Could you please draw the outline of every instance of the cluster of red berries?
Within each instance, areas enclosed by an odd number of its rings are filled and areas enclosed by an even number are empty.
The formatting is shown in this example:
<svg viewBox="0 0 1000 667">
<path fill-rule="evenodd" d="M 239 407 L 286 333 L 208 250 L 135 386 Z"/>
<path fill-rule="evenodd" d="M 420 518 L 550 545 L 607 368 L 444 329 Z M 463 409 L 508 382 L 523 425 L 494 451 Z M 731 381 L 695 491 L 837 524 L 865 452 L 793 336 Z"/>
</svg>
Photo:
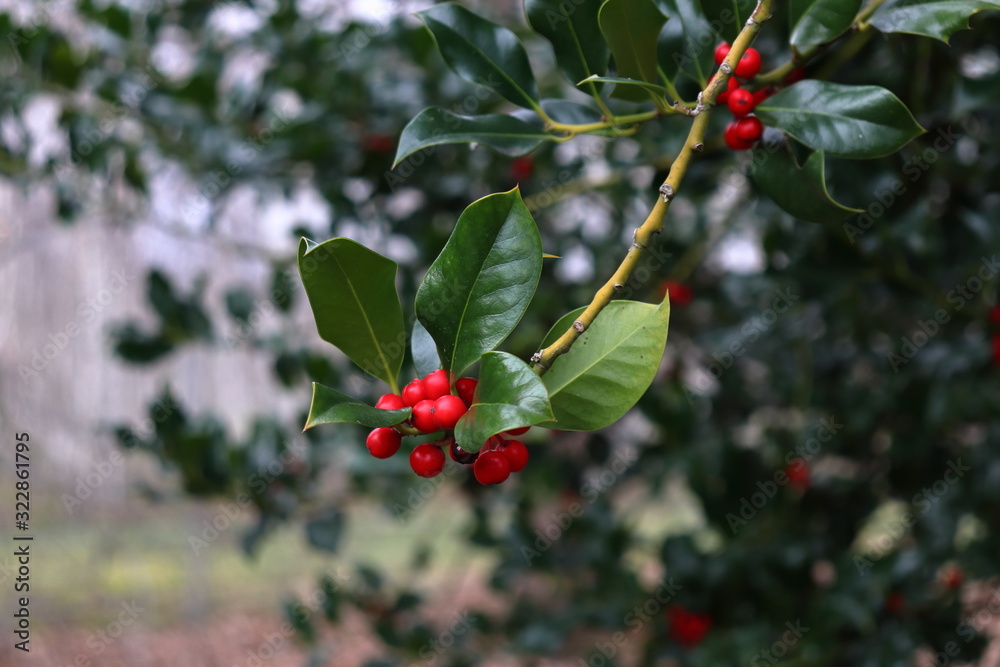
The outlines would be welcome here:
<svg viewBox="0 0 1000 667">
<path fill-rule="evenodd" d="M 752 112 L 760 103 L 776 91 L 772 86 L 764 86 L 753 92 L 742 87 L 742 80 L 753 79 L 761 71 L 762 59 L 760 54 L 755 48 L 748 48 L 738 62 L 725 90 L 718 95 L 717 103 L 726 105 L 736 119 L 727 126 L 724 135 L 725 144 L 732 150 L 748 150 L 762 137 L 764 127 L 762 123 Z M 731 45 L 724 41 L 715 48 L 714 57 L 716 65 L 721 65 L 731 50 Z M 802 79 L 804 73 L 800 68 L 788 75 L 783 81 L 786 85 Z"/>
<path fill-rule="evenodd" d="M 511 430 L 490 438 L 478 452 L 472 453 L 463 450 L 457 444 L 451 431 L 473 403 L 477 380 L 463 377 L 455 382 L 453 394 L 450 375 L 443 369 L 413 380 L 404 387 L 400 394 L 386 394 L 380 397 L 375 408 L 390 410 L 412 408 L 411 418 L 404 422 L 424 435 L 446 430 L 445 436 L 436 441 L 417 445 L 410 453 L 409 462 L 414 472 L 421 477 L 430 478 L 442 473 L 446 461 L 443 449 L 448 447 L 451 458 L 456 462 L 473 466 L 474 477 L 483 485 L 496 484 L 505 481 L 511 474 L 524 468 L 528 460 L 528 452 L 523 442 L 507 438 L 528 432 L 528 427 Z M 383 460 L 392 457 L 401 448 L 402 434 L 394 427 L 375 428 L 366 438 L 366 445 L 372 456 Z"/>
</svg>

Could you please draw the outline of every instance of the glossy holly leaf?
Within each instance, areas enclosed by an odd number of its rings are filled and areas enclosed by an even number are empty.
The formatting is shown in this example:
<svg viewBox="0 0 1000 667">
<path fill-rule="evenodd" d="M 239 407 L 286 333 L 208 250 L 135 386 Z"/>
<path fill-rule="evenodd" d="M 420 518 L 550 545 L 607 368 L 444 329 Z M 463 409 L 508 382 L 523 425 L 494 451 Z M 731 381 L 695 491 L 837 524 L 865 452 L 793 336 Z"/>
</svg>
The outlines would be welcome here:
<svg viewBox="0 0 1000 667">
<path fill-rule="evenodd" d="M 546 141 L 555 141 L 554 136 L 517 118 L 501 114 L 490 114 L 475 116 L 462 116 L 443 109 L 431 107 L 423 110 L 406 124 L 402 132 L 393 167 L 410 155 L 428 147 L 444 144 L 465 143 L 480 143 L 507 157 L 517 157 L 529 153 Z"/>
<path fill-rule="evenodd" d="M 865 159 L 883 157 L 894 153 L 925 131 L 919 126 L 906 106 L 888 90 L 877 86 L 854 86 L 814 80 L 805 80 L 791 86 L 768 98 L 756 108 L 755 112 L 765 125 L 778 127 L 814 150 L 824 150 L 828 155 L 848 158 Z"/>
<path fill-rule="evenodd" d="M 405 333 L 402 309 L 395 285 L 396 263 L 349 239 L 337 238 L 318 244 L 303 237 L 298 247 L 298 267 L 314 317 L 320 337 L 338 348 L 364 371 L 395 388 L 405 351 Z"/>
<path fill-rule="evenodd" d="M 455 436 L 457 443 L 466 451 L 477 452 L 488 438 L 503 431 L 537 424 L 554 419 L 546 388 L 541 379 L 525 362 L 510 354 L 503 352 L 490 352 L 482 356 L 479 379 L 473 404 L 456 425 Z"/>
<path fill-rule="evenodd" d="M 614 56 L 617 76 L 649 82 L 658 81 L 657 62 L 657 39 L 666 19 L 651 0 L 606 0 L 599 10 L 599 22 L 600 28 Z M 649 95 L 635 88 L 618 86 L 612 97 L 634 101 L 646 101 Z"/>
<path fill-rule="evenodd" d="M 834 40 L 849 29 L 864 0 L 791 0 L 789 10 L 791 34 L 790 43 L 800 50 Z"/>
<path fill-rule="evenodd" d="M 415 369 L 418 376 L 423 377 L 441 367 L 440 360 L 435 342 L 427 330 L 418 320 L 414 320 L 411 336 L 411 350 Z"/>
<path fill-rule="evenodd" d="M 434 339 L 444 368 L 460 373 L 506 338 L 521 318 L 536 289 L 541 270 L 543 253 L 538 229 L 516 188 L 508 192 L 489 195 L 471 204 L 461 215 L 449 240 L 426 274 L 417 292 L 415 303 L 417 317 Z"/>
<path fill-rule="evenodd" d="M 658 369 L 666 342 L 670 310 L 669 301 L 665 299 L 660 305 L 628 301 L 613 301 L 605 307 L 592 324 L 576 341 L 568 352 L 555 360 L 551 368 L 542 378 L 548 390 L 555 420 L 542 426 L 567 430 L 596 430 L 614 423 L 633 407 L 649 387 Z M 566 315 L 554 325 L 541 344 L 543 349 L 564 334 L 585 309 L 581 308 Z"/>
<path fill-rule="evenodd" d="M 514 33 L 508 29 L 493 23 L 456 4 L 445 3 L 417 13 L 433 36 L 443 57 L 450 67 L 464 78 L 474 83 L 487 86 L 515 104 L 530 109 L 538 109 L 538 89 L 524 48 Z"/>
<path fill-rule="evenodd" d="M 390 411 L 376 408 L 319 383 L 314 382 L 312 400 L 304 431 L 321 424 L 342 423 L 353 423 L 372 428 L 394 426 L 408 419 L 411 414 L 411 408 Z"/>
<path fill-rule="evenodd" d="M 657 47 L 657 56 L 659 67 L 668 81 L 675 81 L 679 74 L 683 74 L 701 86 L 706 83 L 714 68 L 713 53 L 716 39 L 712 36 L 712 30 L 696 0 L 655 0 L 658 8 L 668 19 L 658 36 Z"/>
<path fill-rule="evenodd" d="M 989 9 L 1000 9 L 1000 2 L 979 0 L 934 0 L 921 2 L 917 0 L 904 3 L 899 2 L 883 5 L 872 17 L 869 23 L 882 32 L 906 33 L 931 37 L 947 43 L 955 32 L 969 28 L 969 19 L 973 13 Z"/>
<path fill-rule="evenodd" d="M 827 190 L 825 178 L 825 158 L 823 150 L 811 154 L 800 167 L 786 145 L 781 145 L 763 156 L 753 174 L 754 181 L 761 190 L 785 211 L 799 219 L 820 223 L 835 223 L 863 210 L 844 206 L 834 201 Z"/>
<path fill-rule="evenodd" d="M 720 39 L 732 43 L 742 29 L 756 7 L 756 0 L 700 0 L 702 12 Z M 709 50 L 714 49 L 715 44 L 710 44 Z"/>
<path fill-rule="evenodd" d="M 633 79 L 617 77 L 601 77 L 595 75 L 578 83 L 577 85 L 583 87 L 589 82 L 593 82 L 610 83 L 616 86 L 615 91 L 617 91 L 619 86 L 632 86 L 637 87 L 657 97 L 662 98 L 666 96 L 666 90 L 663 86 Z"/>
<path fill-rule="evenodd" d="M 601 33 L 598 22 L 598 13 L 603 0 L 576 0 L 569 2 L 562 0 L 525 0 L 525 9 L 528 21 L 532 28 L 547 39 L 552 44 L 558 66 L 570 82 L 580 81 L 593 74 L 603 74 L 607 70 L 610 50 Z M 588 87 L 585 92 L 597 92 Z"/>
</svg>

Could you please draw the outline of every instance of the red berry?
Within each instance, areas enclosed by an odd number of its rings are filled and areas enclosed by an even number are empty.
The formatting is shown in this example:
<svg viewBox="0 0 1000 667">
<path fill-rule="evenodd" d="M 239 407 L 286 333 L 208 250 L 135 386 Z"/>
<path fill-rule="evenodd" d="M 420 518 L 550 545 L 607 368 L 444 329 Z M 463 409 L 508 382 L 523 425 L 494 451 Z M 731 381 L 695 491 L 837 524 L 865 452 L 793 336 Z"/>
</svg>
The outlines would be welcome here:
<svg viewBox="0 0 1000 667">
<path fill-rule="evenodd" d="M 786 466 L 785 473 L 789 480 L 789 484 L 794 488 L 800 491 L 804 491 L 808 489 L 811 483 L 811 477 L 809 467 L 805 460 L 799 458 L 793 460 Z"/>
<path fill-rule="evenodd" d="M 698 614 L 689 611 L 682 606 L 674 603 L 668 607 L 666 612 L 670 626 L 670 635 L 675 641 L 688 648 L 692 648 L 698 645 L 711 627 L 712 619 L 708 614 Z"/>
<path fill-rule="evenodd" d="M 472 453 L 467 451 L 462 448 L 452 439 L 449 450 L 451 458 L 458 463 L 467 465 L 472 464 L 476 461 L 479 455 L 479 452 Z"/>
<path fill-rule="evenodd" d="M 755 142 L 760 139 L 763 133 L 763 124 L 758 118 L 751 116 L 736 121 L 736 126 L 735 133 L 737 137 L 746 141 Z"/>
<path fill-rule="evenodd" d="M 729 109 L 734 116 L 738 118 L 745 116 L 751 112 L 755 108 L 754 95 L 750 91 L 741 88 L 731 92 L 727 100 L 727 104 Z"/>
<path fill-rule="evenodd" d="M 724 135 L 724 139 L 727 146 L 734 151 L 738 151 L 747 150 L 752 147 L 752 142 L 749 142 L 740 138 L 736 134 L 737 122 L 731 122 L 726 128 Z"/>
<path fill-rule="evenodd" d="M 786 85 L 790 85 L 795 83 L 805 78 L 805 73 L 804 69 L 800 67 L 795 69 L 788 74 L 784 77 L 783 82 Z"/>
<path fill-rule="evenodd" d="M 500 451 L 508 460 L 510 467 L 510 472 L 515 473 L 523 469 L 526 465 L 529 458 L 529 454 L 526 446 L 521 442 L 516 440 L 512 440 L 507 442 Z"/>
<path fill-rule="evenodd" d="M 717 97 L 717 104 L 723 104 L 727 103 L 729 96 L 732 92 L 740 87 L 740 82 L 734 77 L 730 77 L 727 84 L 727 89 L 719 93 Z"/>
<path fill-rule="evenodd" d="M 426 443 L 417 446 L 412 451 L 409 458 L 411 467 L 416 474 L 422 477 L 429 478 L 436 476 L 443 470 L 445 463 L 445 456 L 441 448 L 431 444 Z"/>
<path fill-rule="evenodd" d="M 456 383 L 456 390 L 458 395 L 467 405 L 471 406 L 474 401 L 474 394 L 478 381 L 472 378 L 461 378 Z"/>
<path fill-rule="evenodd" d="M 686 284 L 671 280 L 666 280 L 661 283 L 660 290 L 661 298 L 669 294 L 671 305 L 684 306 L 688 305 L 692 301 L 693 295 L 692 290 Z"/>
<path fill-rule="evenodd" d="M 509 476 L 511 472 L 511 467 L 507 457 L 500 452 L 496 451 L 483 451 L 479 456 L 475 462 L 473 468 L 474 475 L 479 482 L 484 485 L 498 484 L 506 480 Z"/>
<path fill-rule="evenodd" d="M 366 445 L 371 455 L 376 458 L 385 459 L 392 457 L 399 450 L 402 438 L 400 434 L 391 427 L 376 428 L 369 434 L 366 440 Z"/>
<path fill-rule="evenodd" d="M 512 180 L 516 182 L 520 182 L 528 180 L 531 176 L 533 172 L 533 159 L 529 156 L 525 156 L 514 159 L 511 163 L 510 168 L 510 175 Z"/>
<path fill-rule="evenodd" d="M 407 407 L 402 398 L 402 397 L 396 394 L 389 393 L 381 396 L 375 406 L 376 408 L 386 410 L 398 410 Z"/>
<path fill-rule="evenodd" d="M 414 426 L 422 433 L 431 433 L 439 430 L 434 415 L 434 408 L 435 402 L 426 399 L 419 402 L 413 407 L 411 420 Z"/>
<path fill-rule="evenodd" d="M 429 374 L 423 379 L 424 393 L 424 398 L 430 400 L 434 400 L 451 393 L 451 386 L 449 377 L 447 371 L 440 369 Z"/>
<path fill-rule="evenodd" d="M 395 146 L 395 140 L 390 135 L 374 133 L 365 135 L 363 143 L 364 147 L 367 151 L 378 153 L 387 153 L 393 150 Z"/>
<path fill-rule="evenodd" d="M 964 581 L 964 574 L 961 568 L 956 565 L 950 565 L 941 573 L 941 580 L 945 587 L 950 590 L 954 590 L 960 588 Z"/>
<path fill-rule="evenodd" d="M 531 428 L 526 426 L 521 428 L 511 429 L 504 432 L 503 431 L 503 435 L 514 436 L 519 436 L 524 434 L 528 432 Z"/>
<path fill-rule="evenodd" d="M 769 85 L 759 89 L 753 93 L 754 97 L 754 103 L 755 107 L 760 104 L 769 97 L 774 94 L 775 91 L 773 87 Z"/>
<path fill-rule="evenodd" d="M 747 49 L 736 66 L 735 71 L 736 76 L 746 79 L 753 78 L 760 72 L 762 64 L 762 60 L 759 52 L 752 47 Z"/>
<path fill-rule="evenodd" d="M 716 65 L 721 65 L 722 63 L 728 55 L 731 49 L 731 45 L 727 42 L 721 42 L 716 48 L 714 52 L 714 60 Z"/>
<path fill-rule="evenodd" d="M 441 397 L 434 401 L 432 413 L 434 422 L 439 429 L 449 430 L 453 429 L 461 417 L 467 412 L 468 408 L 462 399 L 457 396 L 449 394 Z"/>
<path fill-rule="evenodd" d="M 426 399 L 426 391 L 422 379 L 415 379 L 406 385 L 401 392 L 403 401 L 405 406 L 412 407 L 421 401 Z"/>
</svg>

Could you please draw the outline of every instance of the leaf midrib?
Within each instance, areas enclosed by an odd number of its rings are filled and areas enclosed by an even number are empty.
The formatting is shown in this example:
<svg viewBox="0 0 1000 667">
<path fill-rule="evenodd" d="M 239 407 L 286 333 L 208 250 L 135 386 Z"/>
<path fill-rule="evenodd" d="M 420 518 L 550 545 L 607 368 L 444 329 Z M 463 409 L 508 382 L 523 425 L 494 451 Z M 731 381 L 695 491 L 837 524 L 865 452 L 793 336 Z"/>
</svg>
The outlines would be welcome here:
<svg viewBox="0 0 1000 667">
<path fill-rule="evenodd" d="M 469 40 L 463 35 L 449 25 L 437 19 L 431 17 L 431 19 L 457 36 L 471 47 L 472 51 L 476 53 L 501 75 L 501 77 L 517 90 L 524 98 L 528 103 L 531 108 L 538 109 L 538 102 L 532 97 L 515 81 L 493 60 L 477 46 L 475 42 Z"/>
<path fill-rule="evenodd" d="M 383 352 L 382 347 L 376 335 L 362 303 L 355 289 L 348 273 L 344 268 L 335 251 L 332 255 L 336 263 L 338 268 L 344 276 L 347 284 L 362 316 L 369 334 L 374 344 L 386 374 L 386 379 L 391 384 L 392 375 L 391 368 Z"/>
<path fill-rule="evenodd" d="M 645 329 L 640 327 L 634 330 L 617 344 L 599 357 L 596 358 L 594 362 L 586 366 L 578 373 L 571 377 L 571 379 L 556 387 L 550 387 L 549 392 L 550 398 L 559 393 L 582 376 L 599 363 L 604 361 L 611 353 L 621 347 L 628 341 L 639 333 Z M 657 306 L 650 315 L 655 315 L 659 308 Z M 647 317 L 647 321 L 651 318 Z"/>
</svg>

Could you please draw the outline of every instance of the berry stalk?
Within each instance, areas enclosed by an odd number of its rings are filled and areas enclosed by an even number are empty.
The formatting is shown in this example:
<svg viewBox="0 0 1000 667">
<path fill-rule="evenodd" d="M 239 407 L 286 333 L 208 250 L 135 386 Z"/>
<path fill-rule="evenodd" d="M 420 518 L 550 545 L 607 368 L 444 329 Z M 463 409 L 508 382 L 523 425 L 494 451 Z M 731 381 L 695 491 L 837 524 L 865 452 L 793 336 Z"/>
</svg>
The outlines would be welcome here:
<svg viewBox="0 0 1000 667">
<path fill-rule="evenodd" d="M 637 266 L 653 236 L 661 231 L 669 205 L 679 188 L 694 153 L 702 151 L 712 107 L 720 93 L 726 88 L 741 59 L 759 32 L 763 23 L 772 17 L 773 0 L 758 0 L 757 6 L 733 44 L 721 66 L 698 97 L 698 103 L 694 110 L 685 110 L 694 120 L 684 145 L 671 167 L 665 182 L 660 187 L 661 197 L 641 226 L 635 230 L 633 243 L 626 256 L 611 278 L 597 291 L 591 302 L 575 323 L 549 347 L 539 351 L 532 357 L 533 370 L 540 375 L 548 370 L 556 358 L 566 353 L 577 339 L 624 286 Z"/>
</svg>

